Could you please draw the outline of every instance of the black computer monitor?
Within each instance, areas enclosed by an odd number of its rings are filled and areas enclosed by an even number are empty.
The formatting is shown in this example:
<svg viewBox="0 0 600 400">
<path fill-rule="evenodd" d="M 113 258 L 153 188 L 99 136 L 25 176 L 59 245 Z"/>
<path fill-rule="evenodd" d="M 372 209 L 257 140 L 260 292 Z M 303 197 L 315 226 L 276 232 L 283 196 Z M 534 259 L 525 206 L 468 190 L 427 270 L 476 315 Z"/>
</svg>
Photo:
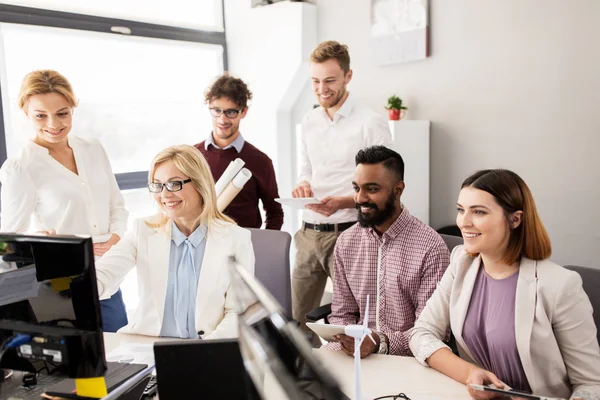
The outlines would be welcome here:
<svg viewBox="0 0 600 400">
<path fill-rule="evenodd" d="M 61 369 L 71 378 L 103 377 L 107 369 L 103 339 L 102 325 L 94 264 L 92 239 L 72 236 L 49 236 L 6 234 L 0 234 L 0 344 L 20 334 L 32 339 L 27 343 L 4 351 L 0 360 L 0 367 L 34 372 L 33 361 L 43 361 Z"/>
<path fill-rule="evenodd" d="M 272 395 L 280 390 L 289 399 L 307 399 L 340 400 L 347 399 L 336 380 L 313 353 L 313 349 L 305 335 L 299 329 L 296 322 L 287 320 L 280 305 L 255 277 L 231 258 L 230 269 L 232 276 L 232 286 L 235 290 L 238 305 L 239 343 L 245 366 L 257 390 L 264 399 L 277 398 Z"/>
</svg>

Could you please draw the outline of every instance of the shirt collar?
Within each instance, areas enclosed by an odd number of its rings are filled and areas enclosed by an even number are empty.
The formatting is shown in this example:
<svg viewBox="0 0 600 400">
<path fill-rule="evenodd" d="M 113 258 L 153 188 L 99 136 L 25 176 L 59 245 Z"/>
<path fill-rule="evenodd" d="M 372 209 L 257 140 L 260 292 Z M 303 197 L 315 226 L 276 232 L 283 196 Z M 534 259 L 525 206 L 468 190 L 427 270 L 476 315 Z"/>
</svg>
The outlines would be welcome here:
<svg viewBox="0 0 600 400">
<path fill-rule="evenodd" d="M 348 97 L 346 99 L 343 104 L 337 112 L 334 118 L 334 120 L 337 115 L 339 115 L 346 118 L 350 115 L 351 112 L 354 107 L 355 103 L 351 93 L 348 93 Z"/>
<path fill-rule="evenodd" d="M 238 153 L 240 153 L 241 152 L 244 145 L 245 141 L 241 133 L 239 133 L 236 139 L 231 143 L 221 150 L 226 150 L 232 147 L 235 148 Z M 218 149 L 222 148 L 218 147 L 214 141 L 214 138 L 212 132 L 211 133 L 205 142 L 205 150 L 208 150 L 209 145 L 211 145 Z"/>
<path fill-rule="evenodd" d="M 205 225 L 199 225 L 193 233 L 188 237 L 185 236 L 179 229 L 176 224 L 172 220 L 171 239 L 175 244 L 176 246 L 180 246 L 187 238 L 195 249 L 203 241 L 206 235 L 207 230 Z"/>
<path fill-rule="evenodd" d="M 31 150 L 32 151 L 41 154 L 49 154 L 49 150 L 48 149 L 44 147 L 39 145 L 32 140 L 29 141 L 29 146 L 28 146 Z M 73 137 L 72 133 L 67 136 L 67 142 L 69 147 L 73 149 L 77 146 L 77 140 Z"/>
<path fill-rule="evenodd" d="M 342 118 L 348 118 L 352 111 L 355 105 L 355 103 L 352 95 L 348 91 L 348 96 L 338 111 L 334 114 L 333 119 L 330 119 L 328 114 L 326 110 L 322 107 L 323 116 L 327 121 L 328 123 L 333 124 L 340 120 Z"/>
<path fill-rule="evenodd" d="M 388 229 L 384 232 L 382 236 L 386 236 L 391 239 L 395 239 L 404 229 L 408 223 L 410 219 L 410 214 L 407 208 L 402 204 L 403 209 L 401 213 Z M 379 238 L 379 235 L 372 226 L 367 229 L 369 233 L 375 237 Z"/>
</svg>

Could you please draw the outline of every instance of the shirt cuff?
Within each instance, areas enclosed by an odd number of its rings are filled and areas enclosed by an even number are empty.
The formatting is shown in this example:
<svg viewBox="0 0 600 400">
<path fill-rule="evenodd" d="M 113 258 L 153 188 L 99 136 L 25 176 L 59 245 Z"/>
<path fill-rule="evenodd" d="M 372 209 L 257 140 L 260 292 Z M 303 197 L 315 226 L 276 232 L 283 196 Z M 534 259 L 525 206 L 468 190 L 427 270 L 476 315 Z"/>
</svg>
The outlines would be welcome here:
<svg viewBox="0 0 600 400">
<path fill-rule="evenodd" d="M 341 344 L 337 342 L 330 342 L 322 346 L 324 348 L 328 350 L 335 351 L 341 351 L 342 349 Z"/>
<path fill-rule="evenodd" d="M 432 335 L 428 335 L 423 337 L 417 345 L 414 355 L 418 362 L 425 366 L 429 366 L 426 361 L 431 355 L 440 349 L 445 348 L 451 349 L 439 339 Z"/>
</svg>

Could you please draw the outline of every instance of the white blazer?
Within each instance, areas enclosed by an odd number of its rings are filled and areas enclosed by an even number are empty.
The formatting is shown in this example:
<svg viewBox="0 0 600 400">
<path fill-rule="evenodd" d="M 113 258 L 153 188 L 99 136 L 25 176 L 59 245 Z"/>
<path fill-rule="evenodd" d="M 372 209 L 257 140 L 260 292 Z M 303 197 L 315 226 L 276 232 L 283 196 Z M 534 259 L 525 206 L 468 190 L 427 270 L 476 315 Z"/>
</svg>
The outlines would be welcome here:
<svg viewBox="0 0 600 400">
<path fill-rule="evenodd" d="M 134 221 L 133 227 L 118 244 L 114 246 L 96 263 L 96 270 L 100 299 L 108 298 L 130 270 L 137 265 L 138 290 L 140 301 L 137 309 L 127 325 L 119 330 L 120 333 L 138 334 L 152 336 L 159 336 L 162 327 L 168 278 L 169 260 L 171 244 L 170 233 L 148 227 L 144 219 L 138 219 Z M 196 329 L 204 332 L 203 339 L 228 338 L 237 337 L 236 302 L 230 287 L 230 275 L 228 269 L 228 257 L 233 254 L 241 265 L 254 274 L 254 255 L 250 232 L 233 224 L 227 223 L 214 223 L 207 233 L 205 251 L 200 272 L 196 301 Z"/>
<path fill-rule="evenodd" d="M 572 394 L 587 399 L 600 399 L 600 352 L 590 302 L 582 287 L 582 281 L 579 274 L 561 267 L 548 260 L 536 261 L 522 257 L 516 291 L 515 314 L 515 332 L 517 349 L 526 376 L 533 393 L 568 398 Z M 450 265 L 414 326 L 409 343 L 411 350 L 420 363 L 427 365 L 425 360 L 444 345 L 440 339 L 444 337 L 448 326 L 452 329 L 461 357 L 475 364 L 473 356 L 467 347 L 462 336 L 463 328 L 473 289 L 481 263 L 481 257 L 471 257 L 462 246 L 457 246 L 452 252 Z"/>
</svg>

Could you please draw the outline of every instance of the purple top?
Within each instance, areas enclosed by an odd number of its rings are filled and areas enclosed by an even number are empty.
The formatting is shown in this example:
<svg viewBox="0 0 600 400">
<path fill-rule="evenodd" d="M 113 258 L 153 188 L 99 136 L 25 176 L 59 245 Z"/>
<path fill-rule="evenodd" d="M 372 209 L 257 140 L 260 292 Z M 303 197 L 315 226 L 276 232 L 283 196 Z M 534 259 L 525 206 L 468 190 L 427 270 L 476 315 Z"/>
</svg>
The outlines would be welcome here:
<svg viewBox="0 0 600 400">
<path fill-rule="evenodd" d="M 531 390 L 521 362 L 516 344 L 515 329 L 515 297 L 519 271 L 508 278 L 496 280 L 489 276 L 482 266 L 479 271 L 473 290 L 462 333 L 466 344 L 476 361 L 483 368 L 494 373 L 501 380 L 516 390 L 530 392 Z"/>
</svg>

